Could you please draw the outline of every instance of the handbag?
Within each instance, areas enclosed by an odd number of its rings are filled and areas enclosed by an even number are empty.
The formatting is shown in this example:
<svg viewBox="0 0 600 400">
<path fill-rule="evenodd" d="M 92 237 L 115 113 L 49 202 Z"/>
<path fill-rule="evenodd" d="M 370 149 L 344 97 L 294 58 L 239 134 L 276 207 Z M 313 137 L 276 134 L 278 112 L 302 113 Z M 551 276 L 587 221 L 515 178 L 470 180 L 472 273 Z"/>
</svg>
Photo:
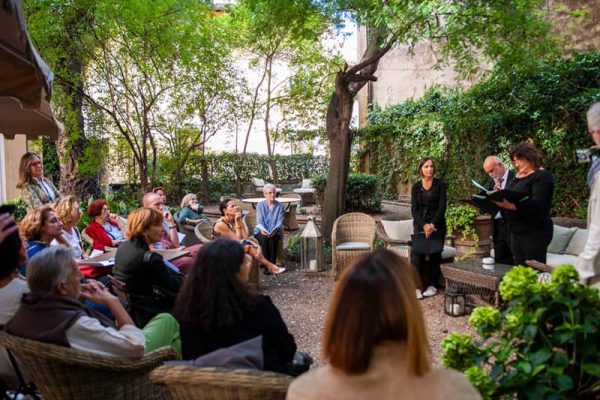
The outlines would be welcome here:
<svg viewBox="0 0 600 400">
<path fill-rule="evenodd" d="M 424 232 L 413 234 L 411 235 L 412 249 L 412 253 L 416 255 L 425 255 L 430 254 L 441 253 L 443 249 L 444 243 L 442 236 L 440 231 L 434 231 L 432 235 L 428 238 L 426 237 Z"/>
</svg>

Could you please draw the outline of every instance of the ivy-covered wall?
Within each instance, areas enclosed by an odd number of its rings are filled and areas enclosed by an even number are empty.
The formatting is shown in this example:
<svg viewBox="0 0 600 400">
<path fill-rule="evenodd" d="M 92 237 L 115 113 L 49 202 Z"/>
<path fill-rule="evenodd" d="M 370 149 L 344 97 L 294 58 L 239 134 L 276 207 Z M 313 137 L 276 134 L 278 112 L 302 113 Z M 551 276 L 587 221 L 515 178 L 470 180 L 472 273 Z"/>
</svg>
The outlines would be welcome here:
<svg viewBox="0 0 600 400">
<path fill-rule="evenodd" d="M 584 115 L 592 103 L 600 100 L 600 53 L 579 53 L 569 60 L 558 60 L 541 64 L 534 72 L 516 67 L 508 76 L 494 73 L 486 80 L 464 91 L 432 87 L 420 100 L 406 102 L 370 114 L 367 126 L 359 131 L 357 137 L 362 143 L 362 158 L 369 164 L 362 166 L 380 177 L 385 198 L 392 199 L 397 197 L 397 184 L 413 182 L 417 179 L 415 168 L 421 156 L 430 156 L 437 162 L 437 174 L 448 181 L 450 198 L 454 200 L 468 198 L 476 191 L 470 183 L 471 178 L 486 180 L 481 164 L 488 154 L 497 154 L 507 162 L 510 147 L 530 138 L 545 154 L 545 167 L 554 174 L 556 184 L 553 215 L 584 217 L 589 192 L 584 181 L 588 166 L 575 163 L 574 150 L 591 146 Z"/>
</svg>

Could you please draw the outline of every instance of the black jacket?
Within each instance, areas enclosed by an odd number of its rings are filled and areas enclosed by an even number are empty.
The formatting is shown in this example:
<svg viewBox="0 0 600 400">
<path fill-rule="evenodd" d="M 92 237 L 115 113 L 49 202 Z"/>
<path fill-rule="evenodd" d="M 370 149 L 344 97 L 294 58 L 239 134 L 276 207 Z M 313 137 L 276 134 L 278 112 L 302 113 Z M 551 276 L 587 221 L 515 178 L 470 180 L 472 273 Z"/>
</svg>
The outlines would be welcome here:
<svg viewBox="0 0 600 400">
<path fill-rule="evenodd" d="M 296 351 L 296 344 L 294 338 L 289 332 L 278 310 L 268 296 L 257 295 L 254 304 L 244 313 L 243 317 L 232 326 L 216 328 L 206 330 L 198 326 L 185 326 L 181 324 L 180 331 L 181 335 L 183 359 L 193 359 L 221 348 L 228 347 L 263 334 L 264 370 L 288 373 L 286 363 L 291 361 Z"/>
<path fill-rule="evenodd" d="M 173 271 L 166 266 L 161 255 L 149 251 L 148 245 L 141 239 L 134 239 L 121 244 L 118 248 L 115 258 L 114 274 L 116 278 L 124 282 L 130 299 L 130 312 L 136 321 L 136 325 L 141 327 L 157 314 L 163 312 L 170 312 L 176 296 L 180 289 L 182 282 L 182 276 L 178 273 Z"/>
</svg>

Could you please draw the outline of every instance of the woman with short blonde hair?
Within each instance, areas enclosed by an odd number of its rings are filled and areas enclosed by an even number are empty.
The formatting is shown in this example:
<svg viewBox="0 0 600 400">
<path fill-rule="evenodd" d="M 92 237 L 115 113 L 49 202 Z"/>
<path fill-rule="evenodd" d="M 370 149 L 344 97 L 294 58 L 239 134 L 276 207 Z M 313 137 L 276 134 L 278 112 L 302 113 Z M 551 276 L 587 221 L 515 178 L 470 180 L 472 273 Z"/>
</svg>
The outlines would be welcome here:
<svg viewBox="0 0 600 400">
<path fill-rule="evenodd" d="M 430 362 L 426 331 L 422 313 L 415 296 L 417 276 L 409 263 L 394 252 L 385 249 L 381 249 L 357 259 L 342 275 L 338 283 L 329 309 L 324 331 L 323 344 L 323 354 L 329 365 L 302 375 L 291 384 L 287 396 L 290 400 L 303 399 L 341 398 L 346 399 L 462 399 L 480 399 L 480 395 L 462 374 L 452 370 L 432 369 Z"/>
<path fill-rule="evenodd" d="M 61 198 L 52 206 L 58 218 L 63 224 L 61 236 L 52 242 L 51 245 L 62 244 L 73 249 L 76 259 L 81 259 L 85 257 L 81 243 L 81 235 L 76 226 L 80 221 L 82 213 L 78 198 L 72 195 L 69 195 Z M 93 277 L 87 275 L 84 271 L 85 277 Z"/>
<path fill-rule="evenodd" d="M 186 225 L 197 225 L 201 221 L 209 221 L 208 217 L 202 214 L 203 210 L 203 206 L 199 204 L 196 194 L 192 193 L 188 193 L 183 197 L 180 205 L 181 209 L 179 212 L 179 223 Z"/>
</svg>

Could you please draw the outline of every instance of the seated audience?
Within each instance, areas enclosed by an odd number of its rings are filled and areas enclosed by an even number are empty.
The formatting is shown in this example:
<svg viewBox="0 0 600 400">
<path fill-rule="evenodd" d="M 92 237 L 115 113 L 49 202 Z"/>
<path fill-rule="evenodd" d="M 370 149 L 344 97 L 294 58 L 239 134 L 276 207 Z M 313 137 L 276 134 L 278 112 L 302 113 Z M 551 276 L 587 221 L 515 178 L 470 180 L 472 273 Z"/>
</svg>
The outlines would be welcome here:
<svg viewBox="0 0 600 400">
<path fill-rule="evenodd" d="M 27 242 L 27 254 L 30 259 L 35 255 L 50 245 L 52 241 L 61 237 L 63 224 L 58 218 L 55 212 L 50 205 L 43 205 L 29 211 L 20 223 L 20 233 Z M 20 273 L 25 276 L 26 272 L 25 267 L 20 267 Z"/>
<path fill-rule="evenodd" d="M 143 326 L 157 314 L 170 311 L 181 285 L 182 279 L 181 275 L 168 267 L 163 260 L 162 256 L 150 250 L 150 245 L 160 240 L 163 218 L 161 213 L 154 209 L 148 208 L 141 208 L 133 211 L 129 214 L 126 229 L 126 235 L 130 238 L 117 249 L 115 259 L 114 274 L 116 278 L 124 282 L 130 297 L 131 312 L 138 326 Z"/>
<path fill-rule="evenodd" d="M 79 222 L 82 214 L 78 200 L 74 195 L 69 195 L 61 198 L 52 206 L 57 216 L 62 223 L 62 233 L 60 237 L 52 241 L 51 245 L 56 245 L 61 244 L 66 246 L 72 248 L 76 259 L 78 260 L 86 258 L 81 241 L 81 235 L 76 226 Z"/>
<path fill-rule="evenodd" d="M 180 205 L 181 209 L 179 213 L 179 220 L 181 224 L 193 225 L 197 225 L 201 221 L 209 221 L 209 218 L 202 214 L 203 208 L 199 203 L 196 194 L 190 193 L 184 196 L 182 200 Z"/>
<path fill-rule="evenodd" d="M 284 272 L 285 268 L 278 267 L 273 263 L 266 259 L 263 255 L 260 247 L 248 239 L 248 233 L 242 220 L 242 214 L 240 209 L 232 199 L 226 198 L 220 202 L 219 208 L 222 216 L 214 226 L 212 234 L 213 238 L 221 237 L 239 241 L 243 244 L 245 252 L 249 254 L 263 266 L 266 267 L 265 274 L 269 275 L 274 274 L 276 275 Z"/>
<path fill-rule="evenodd" d="M 28 285 L 31 292 L 23 296 L 19 309 L 6 326 L 6 332 L 17 336 L 89 352 L 105 356 L 126 357 L 141 357 L 144 353 L 165 345 L 178 345 L 178 324 L 170 314 L 162 314 L 148 324 L 143 331 L 137 328 L 118 299 L 97 281 L 81 284 L 81 275 L 73 256 L 73 250 L 61 245 L 44 250 L 31 259 L 28 265 Z M 80 298 L 85 299 L 107 306 L 115 317 L 116 323 L 81 302 Z"/>
<path fill-rule="evenodd" d="M 152 208 L 157 210 L 163 215 L 162 232 L 159 240 L 151 245 L 151 249 L 180 249 L 189 251 L 189 256 L 180 257 L 173 261 L 173 264 L 184 274 L 188 272 L 193 262 L 193 258 L 202 246 L 201 244 L 185 247 L 179 245 L 179 238 L 177 229 L 172 214 L 164 209 L 164 204 L 161 196 L 154 193 L 146 193 L 142 199 L 143 207 Z"/>
<path fill-rule="evenodd" d="M 253 233 L 260 244 L 262 252 L 267 260 L 272 263 L 276 263 L 279 243 L 283 238 L 283 228 L 285 212 L 283 205 L 275 199 L 276 195 L 276 188 L 274 184 L 266 183 L 263 188 L 263 193 L 266 199 L 259 203 L 256 208 L 256 226 Z"/>
<path fill-rule="evenodd" d="M 323 352 L 328 365 L 308 372 L 292 382 L 287 394 L 287 399 L 412 399 L 455 399 L 459 400 L 480 399 L 480 395 L 463 375 L 456 371 L 431 367 L 427 337 L 422 312 L 415 297 L 417 275 L 409 263 L 392 251 L 381 249 L 360 258 L 344 271 L 336 287 L 325 324 L 323 342 Z"/>
<path fill-rule="evenodd" d="M 19 168 L 19 177 L 16 187 L 21 190 L 21 196 L 26 205 L 28 211 L 36 207 L 54 202 L 60 197 L 60 193 L 56 188 L 52 181 L 43 176 L 43 167 L 41 157 L 35 153 L 27 152 L 21 158 Z"/>
<path fill-rule="evenodd" d="M 117 247 L 126 240 L 120 224 L 118 216 L 110 213 L 109 207 L 107 201 L 103 199 L 99 199 L 94 201 L 88 205 L 87 214 L 93 219 L 85 229 L 86 234 L 93 240 L 93 249 L 101 252 L 105 251 L 106 247 Z"/>
<path fill-rule="evenodd" d="M 193 359 L 218 349 L 233 345 L 261 335 L 263 336 L 264 370 L 288 373 L 287 363 L 292 360 L 296 351 L 296 345 L 293 337 L 289 332 L 279 312 L 269 297 L 251 292 L 246 285 L 251 267 L 251 258 L 245 254 L 243 247 L 239 242 L 225 239 L 218 239 L 207 244 L 201 249 L 177 299 L 174 314 L 180 324 L 183 359 Z"/>
<path fill-rule="evenodd" d="M 165 189 L 162 187 L 155 187 L 152 189 L 152 193 L 154 193 L 160 196 L 163 204 L 163 211 L 169 211 L 170 213 L 170 208 L 167 204 L 167 198 Z"/>
<path fill-rule="evenodd" d="M 27 263 L 27 256 L 25 248 L 17 231 L 17 227 L 13 217 L 3 213 L 0 217 L 0 259 L 4 261 L 0 265 L 0 325 L 4 326 L 12 317 L 18 309 L 21 298 L 23 294 L 29 292 L 26 281 L 18 275 L 19 265 Z M 6 351 L 3 348 L 0 352 L 0 380 L 3 382 L 6 389 L 12 389 L 17 387 L 19 383 L 17 376 Z M 18 369 L 23 372 L 22 366 Z"/>
</svg>

